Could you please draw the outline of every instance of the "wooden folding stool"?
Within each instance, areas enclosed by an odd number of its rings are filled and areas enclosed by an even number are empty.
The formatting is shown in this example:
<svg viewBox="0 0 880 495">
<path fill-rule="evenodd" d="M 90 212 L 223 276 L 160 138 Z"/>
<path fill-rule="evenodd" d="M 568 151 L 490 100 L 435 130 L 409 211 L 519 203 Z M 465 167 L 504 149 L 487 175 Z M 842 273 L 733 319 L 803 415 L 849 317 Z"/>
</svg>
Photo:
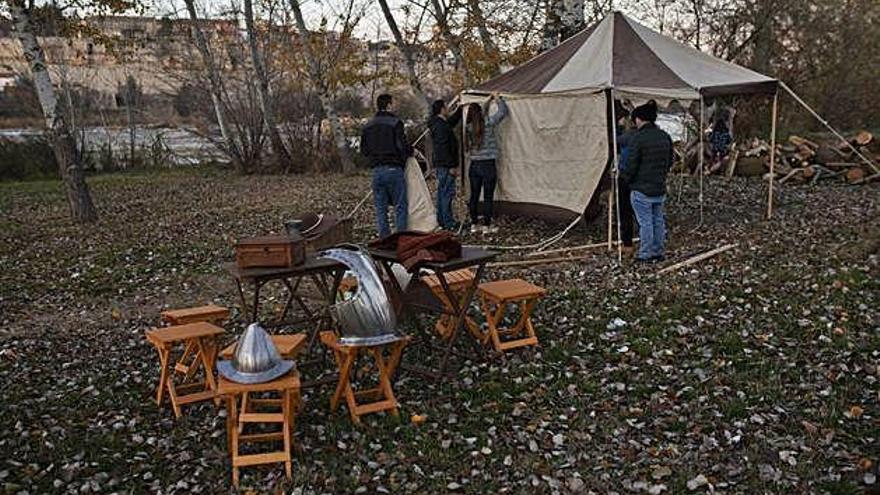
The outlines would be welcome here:
<svg viewBox="0 0 880 495">
<path fill-rule="evenodd" d="M 450 338 L 453 332 L 455 310 L 444 289 L 438 274 L 422 276 L 421 281 L 428 287 L 443 306 L 444 312 L 436 323 L 435 328 L 440 336 L 446 339 Z M 463 304 L 468 290 L 474 282 L 475 274 L 471 269 L 461 269 L 444 273 L 449 288 L 459 299 L 459 305 Z M 465 314 L 465 324 L 470 332 L 480 339 L 480 332 L 479 327 L 474 320 Z"/>
<path fill-rule="evenodd" d="M 226 398 L 227 410 L 227 437 L 233 472 L 233 484 L 237 488 L 239 484 L 239 471 L 241 467 L 272 463 L 284 463 L 287 478 L 292 479 L 292 461 L 291 450 L 293 422 L 293 414 L 299 399 L 300 382 L 298 372 L 294 370 L 287 374 L 269 382 L 250 384 L 237 383 L 220 376 L 217 394 Z M 280 395 L 278 399 L 264 399 L 264 405 L 272 404 L 278 407 L 274 412 L 251 412 L 238 407 L 238 397 L 246 394 L 267 392 Z M 244 443 L 264 442 L 282 440 L 282 450 L 251 454 L 241 454 L 240 447 Z M 276 432 L 247 434 L 243 432 L 243 424 L 281 424 L 281 431 Z"/>
<path fill-rule="evenodd" d="M 488 331 L 481 333 L 484 345 L 490 343 L 496 351 L 502 353 L 508 350 L 525 346 L 538 346 L 538 340 L 531 319 L 531 314 L 537 301 L 547 293 L 545 289 L 520 279 L 510 279 L 480 284 L 478 291 L 481 299 L 481 306 L 487 320 Z M 517 322 L 514 326 L 507 328 L 499 327 L 510 304 L 518 306 L 520 312 Z M 502 340 L 502 337 L 516 337 L 512 340 Z"/>
<path fill-rule="evenodd" d="M 321 342 L 332 350 L 339 370 L 339 377 L 337 386 L 330 402 L 331 411 L 335 411 L 344 395 L 352 419 L 355 424 L 361 424 L 360 416 L 381 411 L 388 411 L 396 417 L 399 413 L 398 409 L 399 405 L 394 395 L 391 383 L 392 378 L 399 363 L 403 349 L 409 342 L 410 338 L 406 337 L 388 344 L 355 346 L 339 344 L 336 334 L 331 331 L 325 331 L 320 334 Z M 374 358 L 379 374 L 379 386 L 361 391 L 355 391 L 351 383 L 351 374 L 358 356 L 360 353 L 369 354 Z M 384 348 L 388 348 L 388 358 L 383 356 Z M 367 403 L 358 403 L 359 399 L 371 401 Z"/>
<path fill-rule="evenodd" d="M 160 407 L 166 390 L 168 394 L 176 418 L 181 416 L 181 405 L 215 398 L 216 385 L 214 377 L 214 368 L 217 352 L 216 338 L 225 332 L 222 328 L 206 322 L 198 322 L 189 324 L 158 328 L 146 332 L 146 339 L 154 345 L 159 355 L 161 369 L 156 401 Z M 171 368 L 171 352 L 177 345 L 183 345 L 187 349 L 192 349 L 192 353 L 195 357 L 189 365 L 181 362 L 185 360 L 185 356 L 177 363 Z M 204 381 L 194 382 L 195 377 L 200 368 L 204 373 Z M 175 378 L 177 374 L 182 375 L 180 383 L 176 383 Z"/>
<path fill-rule="evenodd" d="M 167 310 L 160 313 L 163 322 L 169 325 L 181 325 L 200 322 L 206 322 L 221 326 L 229 317 L 230 312 L 227 308 L 215 305 L 205 305 L 203 306 L 171 310 Z M 199 367 L 200 357 L 196 351 L 194 341 L 190 341 L 185 347 L 183 353 L 175 364 L 175 371 L 186 375 L 186 381 L 191 381 Z"/>
<path fill-rule="evenodd" d="M 304 333 L 295 333 L 297 334 L 272 335 L 271 339 L 283 359 L 294 359 L 306 346 L 309 337 Z M 248 413 L 252 412 L 257 408 L 263 405 L 277 405 L 281 399 L 251 398 L 247 391 L 241 392 L 241 398 L 240 411 Z M 232 360 L 238 342 L 234 342 L 219 352 L 221 359 L 228 360 Z M 293 394 L 293 406 L 300 404 L 299 397 L 299 388 Z M 245 420 L 239 423 L 239 431 L 243 431 Z"/>
</svg>

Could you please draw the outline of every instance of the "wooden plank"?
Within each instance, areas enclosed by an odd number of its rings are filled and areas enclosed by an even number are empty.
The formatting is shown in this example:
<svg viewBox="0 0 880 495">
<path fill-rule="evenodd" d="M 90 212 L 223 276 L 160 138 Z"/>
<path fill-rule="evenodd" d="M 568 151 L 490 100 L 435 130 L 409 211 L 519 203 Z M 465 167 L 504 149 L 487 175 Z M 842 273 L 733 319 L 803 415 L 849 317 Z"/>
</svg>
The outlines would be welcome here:
<svg viewBox="0 0 880 495">
<path fill-rule="evenodd" d="M 290 454 L 283 452 L 274 452 L 270 453 L 266 453 L 245 455 L 233 455 L 232 462 L 233 466 L 239 467 L 273 463 L 286 462 L 290 460 Z"/>
<path fill-rule="evenodd" d="M 192 323 L 155 329 L 148 332 L 149 338 L 155 339 L 159 343 L 164 344 L 168 344 L 203 337 L 207 337 L 220 335 L 224 333 L 224 329 L 213 324 L 205 322 Z"/>
<path fill-rule="evenodd" d="M 182 405 L 200 401 L 213 399 L 215 395 L 214 391 L 210 390 L 202 392 L 195 393 L 177 397 L 176 402 L 178 405 Z"/>
<path fill-rule="evenodd" d="M 505 351 L 511 349 L 527 346 L 537 345 L 539 340 L 535 337 L 527 337 L 527 338 L 506 342 L 502 342 L 500 345 L 500 350 Z"/>
<path fill-rule="evenodd" d="M 731 243 L 695 256 L 688 259 L 665 268 L 657 272 L 659 274 L 667 273 L 684 267 L 689 266 L 734 248 L 739 244 L 736 243 Z"/>
<path fill-rule="evenodd" d="M 230 312 L 227 308 L 215 305 L 205 305 L 203 306 L 163 311 L 160 314 L 164 320 L 175 325 L 179 325 L 204 321 L 211 322 L 225 320 L 229 317 Z"/>
<path fill-rule="evenodd" d="M 364 405 L 355 406 L 354 413 L 359 416 L 372 413 L 393 409 L 397 407 L 396 401 L 390 400 L 384 400 L 386 401 L 377 402 Z"/>
<path fill-rule="evenodd" d="M 247 422 L 256 423 L 280 423 L 284 421 L 284 416 L 280 413 L 241 413 L 239 416 L 239 422 L 249 423 Z"/>
</svg>

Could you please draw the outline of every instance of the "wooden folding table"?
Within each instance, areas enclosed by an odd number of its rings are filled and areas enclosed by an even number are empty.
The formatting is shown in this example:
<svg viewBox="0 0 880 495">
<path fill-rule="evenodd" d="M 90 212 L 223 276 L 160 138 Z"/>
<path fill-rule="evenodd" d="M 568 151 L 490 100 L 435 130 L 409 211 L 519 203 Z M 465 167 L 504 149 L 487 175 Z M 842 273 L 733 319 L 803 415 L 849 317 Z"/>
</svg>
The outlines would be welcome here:
<svg viewBox="0 0 880 495">
<path fill-rule="evenodd" d="M 450 333 L 443 341 L 444 345 L 440 347 L 440 363 L 438 368 L 432 369 L 402 363 L 401 368 L 428 376 L 438 381 L 444 376 L 450 355 L 453 351 L 455 343 L 465 324 L 467 312 L 484 272 L 486 264 L 497 257 L 497 252 L 475 248 L 463 247 L 461 257 L 444 262 L 423 261 L 416 266 L 417 270 L 429 270 L 436 275 L 448 303 L 452 307 Z M 384 269 L 390 280 L 393 291 L 392 296 L 399 315 L 404 316 L 412 315 L 416 309 L 438 312 L 443 312 L 442 306 L 421 305 L 408 300 L 405 296 L 404 291 L 392 272 L 392 264 L 401 262 L 395 251 L 390 250 L 370 249 L 370 254 Z M 474 268 L 474 277 L 469 287 L 457 293 L 452 288 L 447 274 L 467 268 Z M 428 342 L 441 337 L 435 332 L 421 332 Z"/>
<path fill-rule="evenodd" d="M 318 331 L 329 328 L 331 321 L 329 308 L 335 301 L 337 291 L 346 269 L 345 265 L 334 260 L 319 258 L 312 254 L 308 256 L 303 264 L 292 267 L 274 268 L 239 268 L 234 262 L 224 263 L 222 268 L 234 278 L 246 319 L 258 322 L 261 288 L 271 281 L 279 281 L 287 288 L 288 296 L 281 314 L 273 324 L 277 325 L 283 323 L 291 307 L 294 303 L 301 309 L 307 320 L 315 323 L 314 329 L 310 332 L 307 353 L 311 353 Z M 300 293 L 300 288 L 304 280 L 310 280 L 319 292 L 322 300 L 321 307 L 317 312 L 308 306 Z M 243 288 L 247 284 L 252 285 L 253 295 L 252 304 L 248 305 Z"/>
</svg>

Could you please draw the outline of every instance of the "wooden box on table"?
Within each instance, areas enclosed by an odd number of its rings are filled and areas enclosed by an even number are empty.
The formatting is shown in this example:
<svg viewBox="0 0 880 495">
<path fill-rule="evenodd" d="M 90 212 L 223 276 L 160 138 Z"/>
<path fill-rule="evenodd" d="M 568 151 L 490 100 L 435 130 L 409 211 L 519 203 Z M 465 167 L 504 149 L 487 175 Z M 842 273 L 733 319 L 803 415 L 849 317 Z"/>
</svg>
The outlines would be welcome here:
<svg viewBox="0 0 880 495">
<path fill-rule="evenodd" d="M 287 235 L 269 235 L 239 240 L 236 246 L 236 263 L 239 268 L 268 267 L 290 267 L 298 265 L 305 261 L 306 244 L 304 238 Z"/>
</svg>

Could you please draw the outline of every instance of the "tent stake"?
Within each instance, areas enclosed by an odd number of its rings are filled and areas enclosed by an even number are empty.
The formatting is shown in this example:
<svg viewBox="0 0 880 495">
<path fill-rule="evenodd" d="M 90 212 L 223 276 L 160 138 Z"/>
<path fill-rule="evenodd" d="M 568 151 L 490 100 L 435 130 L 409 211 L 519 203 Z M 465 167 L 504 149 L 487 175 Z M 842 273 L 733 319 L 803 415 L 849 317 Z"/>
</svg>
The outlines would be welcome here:
<svg viewBox="0 0 880 495">
<path fill-rule="evenodd" d="M 791 89 L 783 82 L 781 81 L 778 83 L 802 106 L 837 137 L 861 159 L 874 170 L 875 173 L 880 173 L 880 168 L 873 162 L 866 157 L 823 118 L 816 112 L 802 99 Z"/>
<path fill-rule="evenodd" d="M 772 107 L 771 118 L 770 156 L 768 186 L 768 195 L 767 218 L 768 220 L 772 218 L 773 210 L 774 177 L 775 173 L 775 161 L 776 139 L 777 109 L 778 103 L 778 89 L 774 94 Z"/>
<path fill-rule="evenodd" d="M 701 227 L 703 223 L 704 207 L 704 155 L 704 139 L 705 135 L 704 118 L 704 99 L 701 91 L 699 100 L 700 106 L 700 118 L 699 141 L 699 224 Z"/>
</svg>

